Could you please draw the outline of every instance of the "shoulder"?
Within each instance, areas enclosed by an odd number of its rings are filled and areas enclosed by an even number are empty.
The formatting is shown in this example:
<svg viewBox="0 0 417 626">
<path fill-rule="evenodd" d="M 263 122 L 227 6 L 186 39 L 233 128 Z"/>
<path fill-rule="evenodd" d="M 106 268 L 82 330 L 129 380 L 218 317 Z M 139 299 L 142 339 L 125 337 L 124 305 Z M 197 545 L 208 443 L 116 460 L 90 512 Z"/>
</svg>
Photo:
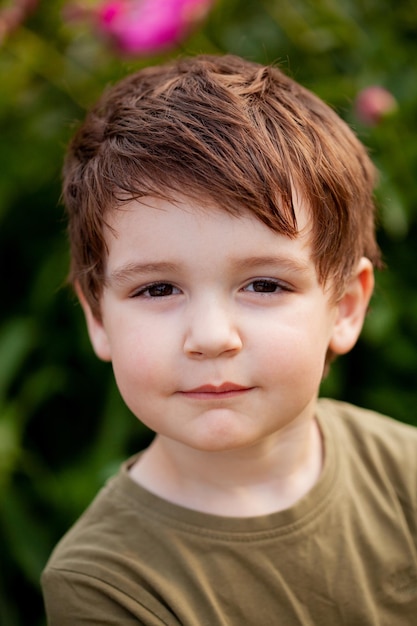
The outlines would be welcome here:
<svg viewBox="0 0 417 626">
<path fill-rule="evenodd" d="M 149 520 L 147 503 L 141 496 L 141 490 L 129 479 L 125 463 L 117 475 L 109 480 L 90 505 L 56 546 L 42 574 L 42 587 L 49 624 L 59 626 L 78 624 L 114 624 L 137 623 L 150 625 L 166 623 L 168 612 L 151 592 L 148 584 L 151 574 L 151 556 L 159 550 L 155 537 L 157 531 Z"/>
<path fill-rule="evenodd" d="M 319 399 L 317 415 L 319 419 L 335 440 L 339 450 L 343 450 L 344 456 L 349 458 L 357 469 L 361 468 L 371 472 L 381 479 L 385 479 L 393 484 L 399 496 L 417 505 L 417 428 L 373 411 L 355 406 L 348 403 L 326 399 Z"/>
<path fill-rule="evenodd" d="M 350 432 L 352 436 L 362 441 L 375 442 L 375 444 L 386 445 L 394 452 L 396 448 L 405 446 L 415 453 L 417 444 L 417 427 L 404 423 L 382 414 L 344 402 L 322 398 L 318 402 L 318 415 L 338 429 Z"/>
<path fill-rule="evenodd" d="M 122 466 L 117 474 L 110 478 L 91 503 L 60 541 L 51 555 L 48 566 L 71 570 L 75 563 L 90 563 L 89 557 L 104 546 L 106 546 L 106 553 L 122 551 L 126 548 L 124 544 L 130 533 L 132 526 L 140 526 L 141 520 L 146 516 L 142 514 L 140 489 L 136 489 L 129 477 L 127 471 L 128 461 Z"/>
</svg>

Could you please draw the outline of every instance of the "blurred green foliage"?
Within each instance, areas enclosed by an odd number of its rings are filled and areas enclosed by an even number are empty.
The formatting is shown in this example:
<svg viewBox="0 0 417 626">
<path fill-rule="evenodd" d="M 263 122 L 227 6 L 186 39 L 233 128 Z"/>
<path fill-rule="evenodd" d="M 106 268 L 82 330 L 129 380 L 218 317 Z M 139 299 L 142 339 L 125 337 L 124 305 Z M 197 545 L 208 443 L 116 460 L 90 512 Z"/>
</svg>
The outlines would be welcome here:
<svg viewBox="0 0 417 626">
<path fill-rule="evenodd" d="M 119 59 L 84 27 L 65 25 L 61 13 L 63 2 L 43 0 L 29 21 L 5 41 L 0 49 L 1 88 L 0 93 L 0 256 L 1 278 L 0 339 L 0 623 L 5 626 L 41 626 L 44 622 L 38 577 L 54 544 L 89 502 L 99 487 L 125 457 L 146 445 L 152 437 L 125 409 L 114 386 L 110 368 L 92 356 L 80 310 L 65 284 L 68 261 L 63 210 L 60 204 L 60 170 L 65 146 L 77 122 L 105 85 L 137 67 L 164 60 L 166 56 L 136 61 Z M 322 392 L 390 414 L 400 420 L 417 424 L 417 252 L 414 245 L 417 229 L 417 11 L 414 0 L 219 0 L 205 26 L 174 53 L 230 52 L 263 62 L 279 61 L 291 75 L 329 102 L 358 131 L 379 168 L 380 241 L 388 269 L 379 275 L 377 289 L 362 339 L 352 353 L 334 364 Z M 360 89 L 378 83 L 391 91 L 399 103 L 399 113 L 375 127 L 362 127 L 354 115 L 353 100 Z"/>
</svg>

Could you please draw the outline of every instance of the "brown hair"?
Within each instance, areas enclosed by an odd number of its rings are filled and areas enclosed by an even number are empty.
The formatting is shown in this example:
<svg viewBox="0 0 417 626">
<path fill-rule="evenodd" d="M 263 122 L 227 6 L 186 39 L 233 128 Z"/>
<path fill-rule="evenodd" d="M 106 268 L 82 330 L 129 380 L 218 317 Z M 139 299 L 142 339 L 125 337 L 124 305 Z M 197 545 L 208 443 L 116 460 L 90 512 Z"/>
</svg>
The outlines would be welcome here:
<svg viewBox="0 0 417 626">
<path fill-rule="evenodd" d="M 319 98 L 274 67 L 266 67 L 231 55 L 219 56 L 201 55 L 142 70 L 122 80 L 107 91 L 89 114 L 70 145 L 64 169 L 63 197 L 69 214 L 69 232 L 72 256 L 70 279 L 79 284 L 95 315 L 100 316 L 100 298 L 104 282 L 106 213 L 120 206 L 125 200 L 148 195 L 169 198 L 179 194 L 199 201 L 203 198 L 236 215 L 247 209 L 277 232 L 292 237 L 298 235 L 294 210 L 295 193 L 301 194 L 311 212 L 313 258 L 322 284 L 331 279 L 336 298 L 340 295 L 360 257 L 365 255 L 378 267 L 381 257 L 375 239 L 373 189 L 375 181 L 375 170 L 364 147 L 345 123 Z"/>
</svg>

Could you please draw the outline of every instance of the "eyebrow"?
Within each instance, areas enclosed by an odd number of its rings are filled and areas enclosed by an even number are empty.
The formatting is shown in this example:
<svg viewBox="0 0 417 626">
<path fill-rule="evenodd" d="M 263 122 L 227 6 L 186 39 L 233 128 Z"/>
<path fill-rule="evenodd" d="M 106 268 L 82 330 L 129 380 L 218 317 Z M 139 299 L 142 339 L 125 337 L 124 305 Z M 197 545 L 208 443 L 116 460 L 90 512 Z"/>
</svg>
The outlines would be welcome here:
<svg viewBox="0 0 417 626">
<path fill-rule="evenodd" d="M 301 259 L 286 256 L 275 255 L 271 256 L 254 256 L 241 259 L 234 259 L 231 264 L 238 269 L 247 270 L 255 269 L 265 267 L 271 267 L 301 274 L 307 273 L 311 270 L 311 266 L 307 263 L 300 260 Z"/>
<path fill-rule="evenodd" d="M 122 284 L 127 282 L 136 276 L 156 273 L 173 272 L 178 270 L 178 265 L 170 262 L 151 262 L 149 263 L 128 263 L 113 271 L 106 277 L 105 284 Z"/>
<path fill-rule="evenodd" d="M 240 270 L 245 271 L 255 270 L 259 268 L 272 268 L 292 272 L 290 273 L 304 274 L 309 272 L 311 268 L 308 264 L 292 257 L 273 255 L 275 256 L 255 256 L 244 258 L 234 258 L 229 260 L 232 270 L 236 271 Z M 122 285 L 139 276 L 143 276 L 161 273 L 173 273 L 179 271 L 181 266 L 172 262 L 160 261 L 162 262 L 147 262 L 143 263 L 137 262 L 128 263 L 114 270 L 107 276 L 105 281 L 106 285 Z"/>
</svg>

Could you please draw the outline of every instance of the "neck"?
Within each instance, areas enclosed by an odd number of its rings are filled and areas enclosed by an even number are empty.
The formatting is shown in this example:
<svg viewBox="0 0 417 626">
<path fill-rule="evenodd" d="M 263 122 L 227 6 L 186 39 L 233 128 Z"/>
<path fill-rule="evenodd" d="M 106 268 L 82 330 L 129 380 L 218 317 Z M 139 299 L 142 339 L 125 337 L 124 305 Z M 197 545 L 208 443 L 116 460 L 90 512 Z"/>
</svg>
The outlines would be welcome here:
<svg viewBox="0 0 417 626">
<path fill-rule="evenodd" d="M 249 517 L 268 514 L 291 507 L 311 489 L 317 481 L 322 470 L 323 448 L 321 433 L 315 419 L 292 424 L 264 441 L 247 448 L 229 451 L 209 452 L 192 449 L 180 443 L 158 435 L 131 470 L 132 478 L 148 490 L 163 498 L 181 506 L 211 514 L 235 517 Z"/>
</svg>

